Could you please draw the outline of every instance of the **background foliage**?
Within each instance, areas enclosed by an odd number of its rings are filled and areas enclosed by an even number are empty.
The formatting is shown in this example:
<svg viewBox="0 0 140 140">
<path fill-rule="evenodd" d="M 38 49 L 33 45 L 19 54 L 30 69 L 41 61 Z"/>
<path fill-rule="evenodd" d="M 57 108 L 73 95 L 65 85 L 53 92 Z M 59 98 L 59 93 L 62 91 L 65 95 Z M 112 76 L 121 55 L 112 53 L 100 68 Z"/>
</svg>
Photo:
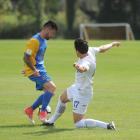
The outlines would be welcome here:
<svg viewBox="0 0 140 140">
<path fill-rule="evenodd" d="M 114 23 L 112 22 L 118 23 L 123 22 L 130 23 L 134 32 L 136 38 L 139 39 L 140 37 L 140 1 L 138 0 L 93 0 L 55 0 L 2 0 L 0 2 L 0 38 L 26 38 L 39 30 L 44 22 L 50 19 L 56 21 L 59 26 L 59 31 L 58 38 L 74 38 L 79 36 L 79 24 L 82 23 Z"/>
</svg>

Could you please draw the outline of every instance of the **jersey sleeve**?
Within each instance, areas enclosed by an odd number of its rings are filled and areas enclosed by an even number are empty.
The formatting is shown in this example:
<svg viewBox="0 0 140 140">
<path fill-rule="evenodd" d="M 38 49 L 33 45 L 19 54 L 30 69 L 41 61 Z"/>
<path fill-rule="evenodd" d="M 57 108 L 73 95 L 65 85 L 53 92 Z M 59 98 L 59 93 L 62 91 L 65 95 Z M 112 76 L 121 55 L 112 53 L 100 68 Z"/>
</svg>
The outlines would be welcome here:
<svg viewBox="0 0 140 140">
<path fill-rule="evenodd" d="M 35 55 L 37 52 L 39 48 L 39 41 L 36 39 L 33 38 L 29 40 L 26 47 L 25 51 L 25 55 L 26 54 L 30 56 Z"/>
<path fill-rule="evenodd" d="M 100 48 L 98 47 L 89 47 L 89 51 L 94 55 L 95 55 L 100 52 Z"/>
</svg>

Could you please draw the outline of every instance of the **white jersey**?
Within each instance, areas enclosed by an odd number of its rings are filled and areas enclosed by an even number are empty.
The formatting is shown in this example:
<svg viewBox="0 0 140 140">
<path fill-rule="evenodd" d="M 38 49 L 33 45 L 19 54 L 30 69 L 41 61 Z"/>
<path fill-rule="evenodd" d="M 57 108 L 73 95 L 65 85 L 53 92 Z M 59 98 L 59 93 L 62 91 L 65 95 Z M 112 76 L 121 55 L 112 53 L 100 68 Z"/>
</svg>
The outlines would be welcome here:
<svg viewBox="0 0 140 140">
<path fill-rule="evenodd" d="M 92 89 L 93 81 L 93 77 L 95 73 L 96 67 L 96 55 L 100 50 L 99 48 L 95 47 L 89 47 L 88 55 L 87 56 L 83 58 L 78 60 L 76 63 L 80 65 L 81 66 L 82 66 L 86 67 L 87 71 L 82 73 L 81 73 L 77 71 L 75 75 L 75 84 L 78 89 L 78 90 L 83 91 L 85 91 L 87 89 Z"/>
</svg>

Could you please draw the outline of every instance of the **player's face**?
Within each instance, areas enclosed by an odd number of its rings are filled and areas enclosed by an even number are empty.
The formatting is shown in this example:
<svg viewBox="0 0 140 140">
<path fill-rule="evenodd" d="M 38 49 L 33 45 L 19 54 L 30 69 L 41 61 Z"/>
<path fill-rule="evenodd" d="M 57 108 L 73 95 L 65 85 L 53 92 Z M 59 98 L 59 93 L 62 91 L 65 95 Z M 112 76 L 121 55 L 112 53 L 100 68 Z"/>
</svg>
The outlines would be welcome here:
<svg viewBox="0 0 140 140">
<path fill-rule="evenodd" d="M 47 28 L 45 30 L 45 38 L 48 40 L 55 37 L 56 31 L 55 29 Z"/>
</svg>

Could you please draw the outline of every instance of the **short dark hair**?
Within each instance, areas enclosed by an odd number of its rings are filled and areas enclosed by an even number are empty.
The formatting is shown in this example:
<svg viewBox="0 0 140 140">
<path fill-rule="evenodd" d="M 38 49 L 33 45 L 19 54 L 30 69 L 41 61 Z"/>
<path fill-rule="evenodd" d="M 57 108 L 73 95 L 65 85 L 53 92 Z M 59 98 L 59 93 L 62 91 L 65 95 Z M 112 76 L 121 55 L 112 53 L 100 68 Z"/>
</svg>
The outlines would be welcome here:
<svg viewBox="0 0 140 140">
<path fill-rule="evenodd" d="M 74 43 L 76 51 L 78 51 L 82 54 L 84 54 L 88 52 L 88 42 L 82 39 L 78 38 L 77 40 L 76 38 Z"/>
<path fill-rule="evenodd" d="M 57 24 L 53 21 L 50 20 L 48 21 L 43 25 L 44 29 L 46 27 L 51 27 L 51 28 L 56 30 L 57 32 L 58 29 Z"/>
</svg>

